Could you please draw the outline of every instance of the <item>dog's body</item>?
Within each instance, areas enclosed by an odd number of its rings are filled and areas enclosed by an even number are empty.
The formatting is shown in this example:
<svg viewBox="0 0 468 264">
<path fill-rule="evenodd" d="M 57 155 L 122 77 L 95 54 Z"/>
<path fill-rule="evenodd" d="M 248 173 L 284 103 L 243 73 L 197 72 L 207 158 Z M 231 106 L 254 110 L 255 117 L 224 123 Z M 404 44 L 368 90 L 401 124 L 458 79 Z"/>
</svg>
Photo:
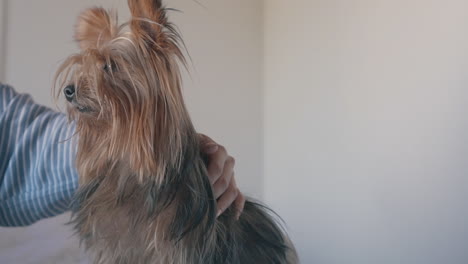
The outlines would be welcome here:
<svg viewBox="0 0 468 264">
<path fill-rule="evenodd" d="M 58 76 L 69 104 L 69 116 L 76 121 L 79 136 L 77 165 L 80 176 L 80 187 L 73 205 L 75 226 L 87 249 L 94 255 L 95 263 L 109 264 L 120 263 L 154 263 L 167 264 L 200 263 L 204 264 L 237 263 L 297 263 L 296 253 L 287 236 L 268 209 L 248 200 L 239 220 L 235 219 L 235 208 L 230 208 L 216 220 L 215 202 L 202 155 L 199 151 L 198 137 L 183 102 L 180 85 L 179 63 L 184 63 L 179 36 L 168 21 L 160 0 L 128 0 L 132 16 L 127 33 L 117 26 L 116 17 L 99 8 L 90 9 L 81 14 L 75 36 L 83 52 L 69 58 L 60 69 Z"/>
</svg>

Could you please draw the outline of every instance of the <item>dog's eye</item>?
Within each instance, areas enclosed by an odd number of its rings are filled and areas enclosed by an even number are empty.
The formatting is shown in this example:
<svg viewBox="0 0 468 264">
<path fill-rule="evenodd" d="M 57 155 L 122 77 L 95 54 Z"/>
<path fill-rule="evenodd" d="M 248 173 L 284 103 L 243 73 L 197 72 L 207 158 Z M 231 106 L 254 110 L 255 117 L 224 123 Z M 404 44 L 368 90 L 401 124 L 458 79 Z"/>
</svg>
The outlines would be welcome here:
<svg viewBox="0 0 468 264">
<path fill-rule="evenodd" d="M 103 69 L 104 71 L 109 73 L 110 72 L 116 72 L 117 70 L 117 66 L 115 62 L 113 61 L 111 61 L 103 65 Z"/>
</svg>

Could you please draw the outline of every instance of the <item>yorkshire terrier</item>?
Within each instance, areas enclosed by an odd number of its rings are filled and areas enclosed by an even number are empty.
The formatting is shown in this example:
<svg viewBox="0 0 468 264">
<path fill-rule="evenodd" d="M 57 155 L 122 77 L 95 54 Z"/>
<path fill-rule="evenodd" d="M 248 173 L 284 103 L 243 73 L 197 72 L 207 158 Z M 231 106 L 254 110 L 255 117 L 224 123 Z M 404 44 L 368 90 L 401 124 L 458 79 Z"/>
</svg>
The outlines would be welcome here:
<svg viewBox="0 0 468 264">
<path fill-rule="evenodd" d="M 236 220 L 236 210 L 233 206 L 217 219 L 215 212 L 216 204 L 205 166 L 205 159 L 199 151 L 199 139 L 191 121 L 182 96 L 180 67 L 186 65 L 180 36 L 174 25 L 167 20 L 167 10 L 160 0 L 127 0 L 132 16 L 129 22 L 118 26 L 116 13 L 99 8 L 91 8 L 81 13 L 76 27 L 75 38 L 82 52 L 68 58 L 59 69 L 56 82 L 67 101 L 67 109 L 70 119 L 76 123 L 76 131 L 78 135 L 76 164 L 79 172 L 79 187 L 72 206 L 74 213 L 72 222 L 83 243 L 94 259 L 94 263 L 105 264 L 125 263 L 178 264 L 192 263 L 209 264 L 289 264 L 298 262 L 296 251 L 274 213 L 262 205 L 248 200 L 240 217 Z"/>
</svg>

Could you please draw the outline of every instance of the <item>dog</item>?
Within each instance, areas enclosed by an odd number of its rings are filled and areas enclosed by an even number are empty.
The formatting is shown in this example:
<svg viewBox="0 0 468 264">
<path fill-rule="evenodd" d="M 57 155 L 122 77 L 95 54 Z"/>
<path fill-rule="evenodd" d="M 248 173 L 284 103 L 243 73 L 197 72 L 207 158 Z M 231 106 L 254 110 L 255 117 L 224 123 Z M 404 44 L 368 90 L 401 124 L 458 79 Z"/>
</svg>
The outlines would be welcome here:
<svg viewBox="0 0 468 264">
<path fill-rule="evenodd" d="M 181 67 L 186 67 L 182 40 L 174 24 L 168 22 L 167 11 L 161 0 L 128 0 L 132 18 L 126 23 L 118 25 L 116 12 L 96 7 L 85 10 L 79 17 L 75 30 L 75 39 L 79 45 L 80 53 L 70 56 L 59 68 L 56 78 L 56 92 L 65 96 L 69 118 L 76 124 L 77 142 L 76 163 L 79 175 L 79 188 L 72 203 L 73 215 L 72 222 L 86 249 L 97 264 L 135 263 L 167 264 L 171 263 L 232 264 L 289 264 L 298 263 L 297 254 L 278 217 L 265 206 L 248 199 L 240 218 L 236 220 L 236 210 L 233 206 L 216 219 L 216 204 L 208 178 L 205 164 L 206 158 L 199 151 L 199 139 L 185 106 L 181 90 Z"/>
</svg>

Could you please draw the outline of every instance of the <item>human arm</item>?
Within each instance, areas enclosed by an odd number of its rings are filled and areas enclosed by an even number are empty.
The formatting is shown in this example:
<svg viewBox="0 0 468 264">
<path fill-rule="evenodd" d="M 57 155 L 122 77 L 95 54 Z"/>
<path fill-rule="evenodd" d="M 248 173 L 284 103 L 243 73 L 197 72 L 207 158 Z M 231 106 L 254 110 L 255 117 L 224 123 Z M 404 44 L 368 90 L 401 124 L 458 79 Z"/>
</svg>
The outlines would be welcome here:
<svg viewBox="0 0 468 264">
<path fill-rule="evenodd" d="M 71 139 L 74 131 L 73 125 L 68 125 L 67 119 L 65 115 L 35 103 L 29 95 L 16 93 L 13 88 L 0 84 L 0 226 L 24 226 L 29 225 L 41 219 L 51 217 L 62 213 L 68 210 L 71 199 L 78 185 L 78 178 L 74 163 L 75 150 Z"/>
</svg>

